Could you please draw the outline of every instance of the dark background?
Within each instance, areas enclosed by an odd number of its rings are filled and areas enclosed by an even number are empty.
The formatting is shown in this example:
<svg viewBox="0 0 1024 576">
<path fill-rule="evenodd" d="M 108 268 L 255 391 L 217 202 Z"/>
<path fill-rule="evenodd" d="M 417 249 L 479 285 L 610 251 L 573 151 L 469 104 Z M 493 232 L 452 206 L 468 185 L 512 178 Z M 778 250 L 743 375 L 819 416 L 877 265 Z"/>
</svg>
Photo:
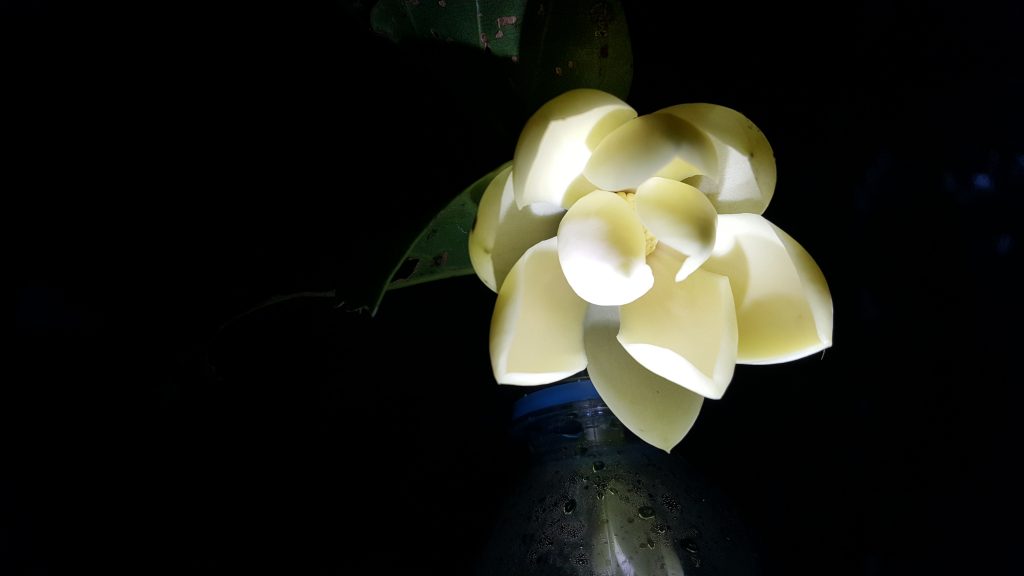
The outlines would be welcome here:
<svg viewBox="0 0 1024 576">
<path fill-rule="evenodd" d="M 297 6 L 170 4 L 143 8 L 33 3 L 6 8 L 15 36 L 11 141 L 4 189 L 16 297 L 12 373 L 3 384 L 3 569 L 12 574 L 125 573 L 467 573 L 486 538 L 497 497 L 521 466 L 502 450 L 510 403 L 524 391 L 492 383 L 486 341 L 493 295 L 472 276 L 389 292 L 375 318 L 349 309 L 374 273 L 394 262 L 391 250 L 456 192 L 510 156 L 526 111 L 486 55 L 452 46 L 397 47 L 368 31 L 366 2 Z M 1010 366 L 1018 351 L 1020 228 L 1024 167 L 1019 7 L 987 1 L 949 6 L 865 1 L 831 6 L 629 3 L 636 72 L 629 101 L 641 114 L 684 101 L 713 101 L 742 111 L 764 130 L 776 153 L 780 184 L 766 216 L 796 237 L 818 261 L 833 291 L 835 344 L 825 355 L 778 366 L 740 367 L 725 399 L 707 403 L 695 428 L 674 453 L 691 460 L 731 497 L 754 533 L 768 574 L 1020 574 L 1018 378 Z M 338 298 L 301 298 L 236 318 L 273 294 L 335 290 Z"/>
</svg>

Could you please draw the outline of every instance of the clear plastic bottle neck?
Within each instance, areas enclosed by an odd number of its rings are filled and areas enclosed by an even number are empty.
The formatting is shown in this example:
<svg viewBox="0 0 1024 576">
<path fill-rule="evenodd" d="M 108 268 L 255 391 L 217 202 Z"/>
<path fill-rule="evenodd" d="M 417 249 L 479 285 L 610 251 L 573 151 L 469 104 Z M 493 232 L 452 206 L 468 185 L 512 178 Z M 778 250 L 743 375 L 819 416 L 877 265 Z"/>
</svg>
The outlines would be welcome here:
<svg viewBox="0 0 1024 576">
<path fill-rule="evenodd" d="M 576 457 L 593 450 L 638 442 L 635 436 L 627 430 L 598 395 L 589 379 L 582 376 L 533 394 L 538 396 L 524 398 L 516 407 L 517 413 L 511 428 L 513 440 L 524 443 L 535 459 L 547 461 Z"/>
</svg>

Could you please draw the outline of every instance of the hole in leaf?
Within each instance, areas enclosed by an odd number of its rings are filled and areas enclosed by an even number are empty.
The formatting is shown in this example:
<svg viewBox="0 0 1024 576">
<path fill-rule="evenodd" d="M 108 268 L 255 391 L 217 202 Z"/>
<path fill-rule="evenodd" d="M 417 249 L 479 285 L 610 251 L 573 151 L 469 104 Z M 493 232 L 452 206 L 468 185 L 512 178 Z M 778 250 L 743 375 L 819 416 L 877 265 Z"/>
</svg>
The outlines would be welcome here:
<svg viewBox="0 0 1024 576">
<path fill-rule="evenodd" d="M 419 263 L 419 258 L 407 258 L 398 269 L 393 276 L 393 280 L 404 280 L 409 278 L 415 271 Z"/>
</svg>

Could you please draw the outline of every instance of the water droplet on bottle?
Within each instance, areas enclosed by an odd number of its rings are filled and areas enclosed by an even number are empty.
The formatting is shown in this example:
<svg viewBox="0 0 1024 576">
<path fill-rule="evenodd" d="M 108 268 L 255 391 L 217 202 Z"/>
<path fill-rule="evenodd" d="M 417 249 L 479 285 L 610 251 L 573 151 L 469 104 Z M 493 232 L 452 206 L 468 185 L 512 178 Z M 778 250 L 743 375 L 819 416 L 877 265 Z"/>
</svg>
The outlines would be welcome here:
<svg viewBox="0 0 1024 576">
<path fill-rule="evenodd" d="M 695 527 L 691 527 L 686 529 L 682 533 L 682 537 L 685 539 L 696 538 L 700 536 L 701 534 L 700 530 Z"/>
<path fill-rule="evenodd" d="M 598 460 L 593 463 L 593 469 L 595 472 L 603 470 L 605 467 L 605 463 L 602 461 Z"/>
<path fill-rule="evenodd" d="M 563 508 L 563 512 L 568 515 L 568 514 L 572 514 L 575 509 L 576 509 L 577 503 L 575 499 L 570 499 L 564 503 Z"/>
<path fill-rule="evenodd" d="M 691 554 L 697 554 L 699 550 L 697 544 L 693 539 L 689 538 L 685 538 L 680 540 L 680 544 L 684 550 Z"/>
<path fill-rule="evenodd" d="M 574 419 L 561 422 L 553 427 L 553 432 L 560 434 L 563 438 L 578 438 L 581 434 L 583 430 L 583 425 L 578 421 Z"/>
<path fill-rule="evenodd" d="M 640 518 L 645 519 L 650 519 L 655 515 L 655 511 L 653 507 L 649 506 L 643 506 L 638 509 L 638 514 Z"/>
<path fill-rule="evenodd" d="M 668 529 L 668 528 L 667 524 L 661 523 L 657 523 L 653 528 L 654 531 L 659 534 L 664 534 Z"/>
</svg>

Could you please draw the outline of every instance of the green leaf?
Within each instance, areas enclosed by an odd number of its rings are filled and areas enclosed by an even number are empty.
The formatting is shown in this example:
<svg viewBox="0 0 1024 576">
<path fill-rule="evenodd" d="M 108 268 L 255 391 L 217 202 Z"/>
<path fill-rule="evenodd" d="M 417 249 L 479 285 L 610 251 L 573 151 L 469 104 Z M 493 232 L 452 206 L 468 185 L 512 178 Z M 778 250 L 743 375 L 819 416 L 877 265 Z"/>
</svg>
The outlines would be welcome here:
<svg viewBox="0 0 1024 576">
<path fill-rule="evenodd" d="M 618 0 L 543 0 L 530 2 L 524 15 L 519 59 L 520 85 L 532 110 L 556 96 L 574 88 L 591 88 L 603 90 L 625 100 L 632 82 L 633 66 L 632 49 L 628 27 L 622 5 Z"/>
<path fill-rule="evenodd" d="M 479 201 L 486 187 L 500 171 L 511 163 L 507 162 L 476 181 L 468 187 L 435 216 L 423 231 L 390 276 L 386 289 L 389 290 L 457 276 L 473 274 L 468 247 L 468 235 L 473 226 Z M 382 292 L 373 307 L 375 312 L 380 303 Z"/>
<path fill-rule="evenodd" d="M 369 22 L 375 31 L 403 45 L 428 68 L 442 70 L 437 86 L 421 85 L 422 90 L 442 90 L 448 103 L 490 142 L 509 142 L 509 152 L 525 119 L 544 102 L 567 90 L 583 87 L 596 88 L 626 98 L 632 79 L 632 50 L 624 12 L 619 0 L 379 0 L 372 9 Z M 391 259 L 403 249 L 409 230 L 398 231 L 378 251 L 388 255 L 376 261 L 362 262 L 363 278 L 358 282 L 350 282 L 338 297 L 341 308 L 376 312 L 386 290 L 472 273 L 467 244 L 479 197 L 497 170 L 470 186 L 438 213 L 397 262 Z"/>
<path fill-rule="evenodd" d="M 596 88 L 626 99 L 632 81 L 633 67 L 632 48 L 624 10 L 619 0 L 378 0 L 371 13 L 371 25 L 374 30 L 396 42 L 422 40 L 484 49 L 513 67 L 507 79 L 529 113 L 560 93 L 576 88 Z"/>
<path fill-rule="evenodd" d="M 520 31 L 526 0 L 379 0 L 371 12 L 371 27 L 377 32 L 397 42 L 414 38 L 440 40 L 490 50 L 494 55 L 504 58 L 514 58 L 518 56 Z"/>
</svg>

